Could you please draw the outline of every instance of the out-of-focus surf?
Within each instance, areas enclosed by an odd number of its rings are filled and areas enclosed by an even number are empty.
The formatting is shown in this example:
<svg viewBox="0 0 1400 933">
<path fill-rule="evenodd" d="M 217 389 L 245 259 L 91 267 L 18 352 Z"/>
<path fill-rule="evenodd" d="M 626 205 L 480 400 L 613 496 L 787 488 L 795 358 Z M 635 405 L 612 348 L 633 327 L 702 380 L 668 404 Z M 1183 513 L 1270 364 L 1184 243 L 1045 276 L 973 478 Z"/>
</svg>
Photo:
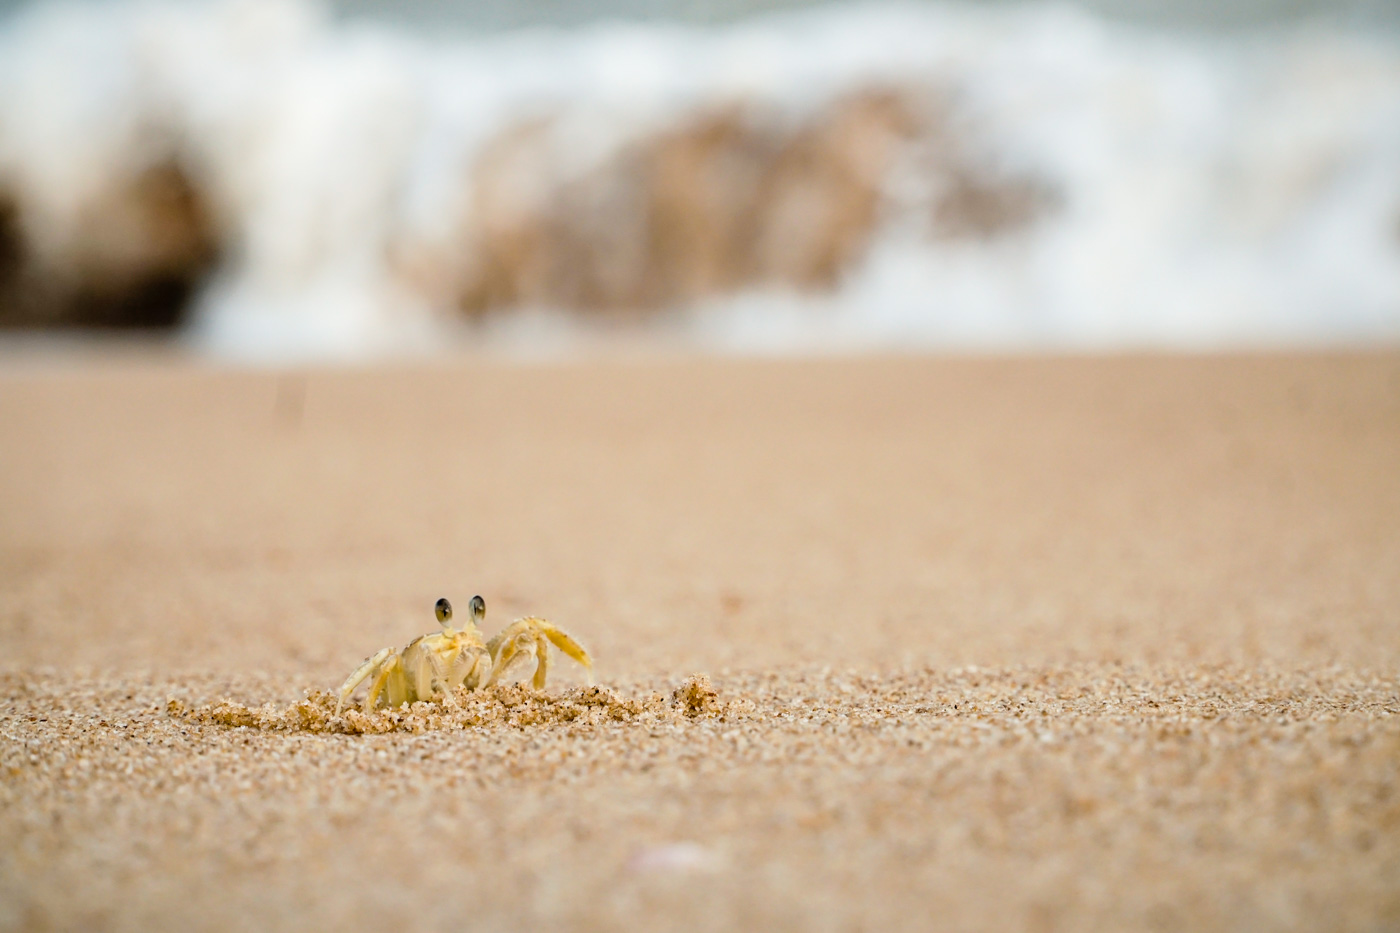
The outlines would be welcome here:
<svg viewBox="0 0 1400 933">
<path fill-rule="evenodd" d="M 565 348 L 623 333 L 742 353 L 894 348 L 1200 347 L 1359 342 L 1400 338 L 1400 47 L 1393 38 L 1303 27 L 1254 35 L 1205 36 L 1146 31 L 1061 7 L 847 6 L 774 15 L 725 26 L 612 24 L 444 40 L 379 24 L 336 23 L 310 4 L 263 1 L 41 8 L 11 19 L 0 38 L 0 219 L 10 226 L 8 287 L 38 320 L 75 299 L 162 275 L 190 282 L 188 333 L 211 351 L 250 358 L 353 357 L 468 341 Z"/>
</svg>

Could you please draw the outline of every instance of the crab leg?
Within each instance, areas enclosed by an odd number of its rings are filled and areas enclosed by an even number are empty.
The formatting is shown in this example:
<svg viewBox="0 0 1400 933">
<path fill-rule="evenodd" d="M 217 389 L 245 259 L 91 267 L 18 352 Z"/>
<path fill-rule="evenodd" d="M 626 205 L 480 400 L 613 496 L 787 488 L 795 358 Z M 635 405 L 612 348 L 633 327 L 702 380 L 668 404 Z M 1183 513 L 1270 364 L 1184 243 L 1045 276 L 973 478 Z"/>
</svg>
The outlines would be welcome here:
<svg viewBox="0 0 1400 933">
<path fill-rule="evenodd" d="M 464 678 L 463 683 L 471 681 L 470 685 L 471 689 L 480 689 L 486 685 L 492 675 L 493 665 L 490 653 L 482 650 L 477 653 L 470 673 Z"/>
<path fill-rule="evenodd" d="M 463 649 L 450 666 L 448 677 L 449 689 L 453 689 L 460 684 L 472 689 L 483 686 L 490 673 L 490 655 L 484 648 L 477 646 Z"/>
<path fill-rule="evenodd" d="M 340 689 L 335 715 L 339 715 L 346 700 L 362 682 L 374 672 L 388 657 L 394 653 L 394 649 L 392 647 L 383 649 L 366 660 L 350 674 Z"/>
<path fill-rule="evenodd" d="M 415 686 L 410 679 L 408 670 L 401 653 L 390 662 L 390 670 L 386 679 L 383 705 L 390 708 L 397 708 L 410 703 L 418 699 L 415 693 Z"/>
<path fill-rule="evenodd" d="M 439 689 L 445 697 L 450 694 L 452 686 L 449 682 L 447 667 L 436 651 L 426 651 L 420 661 L 420 671 L 417 679 L 419 686 L 418 699 L 423 700 L 430 699 Z M 427 669 L 428 690 L 425 694 L 422 688 L 424 677 L 424 665 Z"/>
<path fill-rule="evenodd" d="M 395 707 L 402 705 L 407 699 L 410 686 L 405 675 L 404 668 L 399 655 L 392 655 L 383 665 L 381 671 L 371 685 L 363 705 L 363 710 L 367 713 L 372 712 L 381 693 L 386 697 L 384 706 Z"/>
<path fill-rule="evenodd" d="M 494 658 L 493 669 L 487 684 L 489 686 L 503 680 L 509 681 L 514 677 L 518 677 L 521 671 L 528 666 L 530 661 L 537 659 L 538 647 L 529 630 L 519 630 L 509 637 L 499 640 L 493 639 L 498 651 Z M 513 623 L 510 629 L 515 629 L 519 623 Z"/>
<path fill-rule="evenodd" d="M 550 663 L 548 643 L 542 633 L 537 632 L 535 635 L 536 653 L 538 657 L 538 662 L 532 683 L 535 690 L 543 690 L 545 686 Z"/>
<path fill-rule="evenodd" d="M 437 653 L 428 647 L 429 635 L 414 640 L 402 653 L 403 665 L 406 683 L 411 689 L 404 692 L 412 694 L 404 698 L 410 700 L 427 699 L 432 695 L 433 687 L 432 680 L 433 668 L 428 661 Z"/>
<path fill-rule="evenodd" d="M 565 632 L 546 620 L 538 620 L 539 627 L 552 643 L 567 655 L 586 669 L 591 684 L 592 678 L 592 660 L 584 648 Z"/>
</svg>

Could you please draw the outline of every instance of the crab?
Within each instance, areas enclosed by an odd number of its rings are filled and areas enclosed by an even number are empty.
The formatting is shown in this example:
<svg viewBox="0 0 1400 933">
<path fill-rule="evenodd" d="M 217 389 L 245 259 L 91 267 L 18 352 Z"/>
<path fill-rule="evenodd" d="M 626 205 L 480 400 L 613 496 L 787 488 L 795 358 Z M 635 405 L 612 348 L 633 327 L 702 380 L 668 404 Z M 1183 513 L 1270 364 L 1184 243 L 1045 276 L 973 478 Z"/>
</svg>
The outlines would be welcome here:
<svg viewBox="0 0 1400 933">
<path fill-rule="evenodd" d="M 440 695 L 450 696 L 458 685 L 473 690 L 523 678 L 534 661 L 533 688 L 544 688 L 550 664 L 549 643 L 583 666 L 591 682 L 592 660 L 584 648 L 567 633 L 543 618 L 528 617 L 517 620 L 486 642 L 478 627 L 485 617 L 485 601 L 479 594 L 470 600 L 468 622 L 461 629 L 452 626 L 453 608 L 445 597 L 435 603 L 435 615 L 443 631 L 419 636 L 398 653 L 390 646 L 369 657 L 350 674 L 340 688 L 336 711 L 337 715 L 360 684 L 372 677 L 362 708 L 367 713 L 377 707 L 395 707 Z"/>
</svg>

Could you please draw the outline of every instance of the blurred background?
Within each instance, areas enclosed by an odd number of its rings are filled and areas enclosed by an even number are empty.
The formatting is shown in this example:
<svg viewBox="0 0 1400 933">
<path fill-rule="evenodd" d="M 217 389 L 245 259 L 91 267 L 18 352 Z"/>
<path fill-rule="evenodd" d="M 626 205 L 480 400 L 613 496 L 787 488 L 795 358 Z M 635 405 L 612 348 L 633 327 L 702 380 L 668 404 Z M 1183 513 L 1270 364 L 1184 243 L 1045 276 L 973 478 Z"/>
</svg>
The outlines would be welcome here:
<svg viewBox="0 0 1400 933">
<path fill-rule="evenodd" d="M 1246 348 L 1387 343 L 1400 339 L 1400 5 L 1388 0 L 1093 0 L 1079 5 L 1005 2 L 816 5 L 798 0 L 605 0 L 597 2 L 215 0 L 211 2 L 24 3 L 0 1 L 0 344 L 50 334 L 157 332 L 216 356 L 257 361 L 370 358 L 474 345 L 546 352 L 636 339 L 725 352 L 829 352 L 911 348 L 994 349 Z"/>
</svg>

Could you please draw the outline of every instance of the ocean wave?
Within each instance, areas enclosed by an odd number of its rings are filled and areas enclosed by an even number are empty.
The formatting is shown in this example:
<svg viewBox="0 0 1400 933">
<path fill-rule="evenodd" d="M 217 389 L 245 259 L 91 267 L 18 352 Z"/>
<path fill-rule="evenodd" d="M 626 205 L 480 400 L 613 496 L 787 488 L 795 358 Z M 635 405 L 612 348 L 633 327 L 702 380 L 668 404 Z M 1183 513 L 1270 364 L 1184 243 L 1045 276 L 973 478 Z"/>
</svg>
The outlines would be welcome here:
<svg viewBox="0 0 1400 933">
<path fill-rule="evenodd" d="M 1266 35 L 1191 36 L 1116 25 L 1066 7 L 847 6 L 774 15 L 722 27 L 620 24 L 444 40 L 366 23 L 335 23 L 316 5 L 278 0 L 39 7 L 11 20 L 0 35 L 0 316 L 24 323 L 180 320 L 198 346 L 242 358 L 353 357 L 478 342 L 559 349 L 628 334 L 738 352 L 799 352 L 913 347 L 1038 348 L 1203 347 L 1365 342 L 1400 338 L 1400 48 L 1393 38 L 1302 27 Z"/>
</svg>

